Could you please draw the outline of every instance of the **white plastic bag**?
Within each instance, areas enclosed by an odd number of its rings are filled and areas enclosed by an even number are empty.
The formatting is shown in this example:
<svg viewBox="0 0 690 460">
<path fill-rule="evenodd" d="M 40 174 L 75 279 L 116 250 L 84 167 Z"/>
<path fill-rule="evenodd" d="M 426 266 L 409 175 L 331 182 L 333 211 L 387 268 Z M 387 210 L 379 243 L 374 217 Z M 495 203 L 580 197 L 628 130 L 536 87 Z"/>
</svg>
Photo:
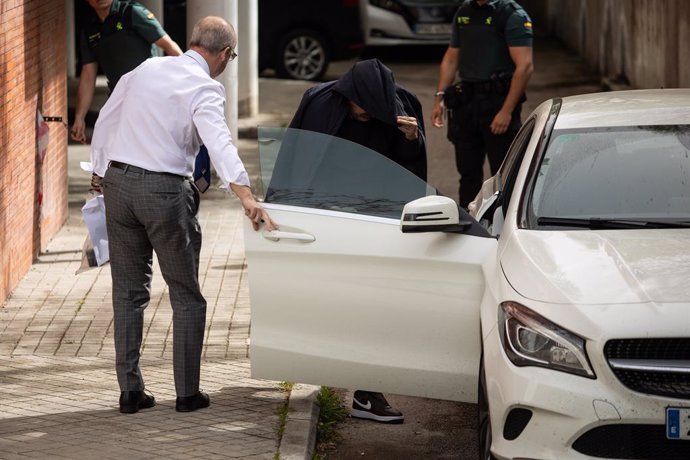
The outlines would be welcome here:
<svg viewBox="0 0 690 460">
<path fill-rule="evenodd" d="M 105 207 L 103 195 L 97 195 L 87 201 L 82 208 L 82 216 L 88 231 L 88 235 L 83 247 L 82 262 L 82 266 L 77 272 L 83 271 L 85 267 L 90 268 L 96 266 L 101 266 L 109 261 L 109 255 L 108 240 L 105 216 Z"/>
</svg>

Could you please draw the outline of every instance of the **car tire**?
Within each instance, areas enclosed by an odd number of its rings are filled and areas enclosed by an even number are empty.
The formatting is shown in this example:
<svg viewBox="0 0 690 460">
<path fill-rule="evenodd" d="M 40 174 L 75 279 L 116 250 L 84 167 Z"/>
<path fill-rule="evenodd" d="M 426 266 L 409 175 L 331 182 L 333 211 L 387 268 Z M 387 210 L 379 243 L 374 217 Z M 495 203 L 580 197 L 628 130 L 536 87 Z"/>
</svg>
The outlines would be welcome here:
<svg viewBox="0 0 690 460">
<path fill-rule="evenodd" d="M 490 451 L 492 440 L 491 420 L 490 416 L 489 405 L 483 354 L 480 360 L 478 391 L 478 411 L 479 451 L 481 460 L 496 460 Z"/>
<path fill-rule="evenodd" d="M 290 32 L 279 41 L 276 63 L 276 71 L 279 77 L 312 81 L 321 79 L 326 71 L 330 60 L 330 54 L 324 38 L 317 32 L 307 29 L 301 29 Z"/>
</svg>

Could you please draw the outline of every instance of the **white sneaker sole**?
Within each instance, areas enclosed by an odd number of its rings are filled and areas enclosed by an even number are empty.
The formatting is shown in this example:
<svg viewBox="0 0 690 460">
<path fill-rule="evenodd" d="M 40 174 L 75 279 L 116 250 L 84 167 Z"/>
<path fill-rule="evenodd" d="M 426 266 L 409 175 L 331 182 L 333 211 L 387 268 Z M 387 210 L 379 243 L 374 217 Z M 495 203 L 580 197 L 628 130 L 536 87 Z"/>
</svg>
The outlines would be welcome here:
<svg viewBox="0 0 690 460">
<path fill-rule="evenodd" d="M 400 424 L 404 422 L 404 416 L 380 416 L 372 413 L 372 412 L 355 409 L 351 409 L 351 416 L 355 418 L 366 419 L 372 420 L 383 423 Z"/>
</svg>

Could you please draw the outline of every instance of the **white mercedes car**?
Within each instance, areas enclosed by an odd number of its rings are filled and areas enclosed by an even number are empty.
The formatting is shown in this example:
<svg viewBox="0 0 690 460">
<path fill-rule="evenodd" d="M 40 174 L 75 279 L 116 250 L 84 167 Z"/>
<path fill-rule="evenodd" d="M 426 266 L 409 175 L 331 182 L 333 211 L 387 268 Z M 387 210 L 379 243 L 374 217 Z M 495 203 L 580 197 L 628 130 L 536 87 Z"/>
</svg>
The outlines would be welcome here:
<svg viewBox="0 0 690 460">
<path fill-rule="evenodd" d="M 483 459 L 690 459 L 690 90 L 667 89 L 591 94 L 544 101 L 526 120 L 498 174 L 488 180 L 468 213 L 400 166 L 368 149 L 337 138 L 299 130 L 259 129 L 264 205 L 281 228 L 275 232 L 245 230 L 252 312 L 251 359 L 253 377 L 479 403 L 480 452 Z"/>
<path fill-rule="evenodd" d="M 361 21 L 364 32 L 364 39 L 367 46 L 426 45 L 448 45 L 452 34 L 452 25 L 455 13 L 461 4 L 461 0 L 362 0 L 360 3 Z"/>
</svg>

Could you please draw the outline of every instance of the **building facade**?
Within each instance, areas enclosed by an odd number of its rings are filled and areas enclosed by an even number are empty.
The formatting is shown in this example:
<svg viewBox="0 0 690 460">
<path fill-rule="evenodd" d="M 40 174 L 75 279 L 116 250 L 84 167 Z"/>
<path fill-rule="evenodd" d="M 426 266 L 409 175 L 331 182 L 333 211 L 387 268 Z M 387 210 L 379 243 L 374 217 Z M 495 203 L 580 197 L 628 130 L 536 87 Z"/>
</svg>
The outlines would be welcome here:
<svg viewBox="0 0 690 460">
<path fill-rule="evenodd" d="M 67 126 L 58 120 L 67 121 L 65 21 L 65 0 L 3 0 L 0 4 L 0 103 L 0 304 L 29 270 L 33 261 L 63 224 L 68 214 L 67 189 Z M 37 113 L 57 119 L 39 125 Z"/>
<path fill-rule="evenodd" d="M 628 84 L 634 88 L 667 88 L 690 87 L 690 62 L 683 51 L 690 41 L 690 2 L 683 0 L 526 0 L 521 1 L 533 17 L 535 24 L 546 34 L 558 37 L 567 46 L 581 56 L 598 72 L 610 81 Z"/>
</svg>

